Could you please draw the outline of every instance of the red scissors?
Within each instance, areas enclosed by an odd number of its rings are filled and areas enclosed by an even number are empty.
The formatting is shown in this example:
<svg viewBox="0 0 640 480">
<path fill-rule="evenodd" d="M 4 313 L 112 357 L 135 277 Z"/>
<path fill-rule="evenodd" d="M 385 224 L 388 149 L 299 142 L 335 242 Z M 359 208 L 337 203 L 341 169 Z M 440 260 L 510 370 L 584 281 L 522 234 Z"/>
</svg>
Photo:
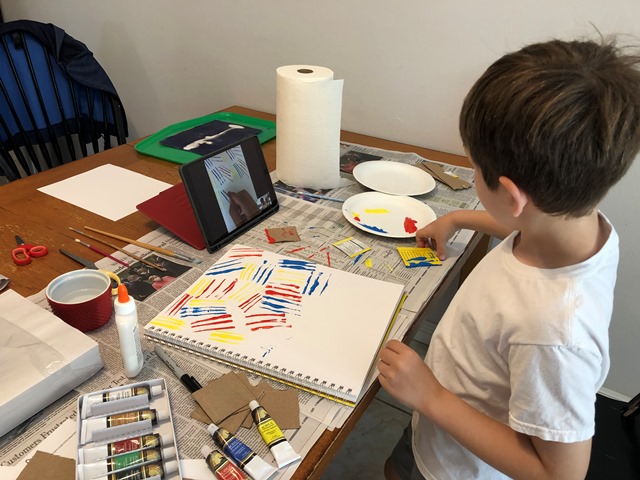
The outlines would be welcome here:
<svg viewBox="0 0 640 480">
<path fill-rule="evenodd" d="M 14 248 L 11 253 L 12 259 L 15 264 L 21 266 L 31 263 L 31 259 L 44 256 L 48 253 L 47 247 L 42 245 L 33 245 L 25 243 L 19 235 L 15 235 L 15 237 L 18 247 Z"/>
</svg>

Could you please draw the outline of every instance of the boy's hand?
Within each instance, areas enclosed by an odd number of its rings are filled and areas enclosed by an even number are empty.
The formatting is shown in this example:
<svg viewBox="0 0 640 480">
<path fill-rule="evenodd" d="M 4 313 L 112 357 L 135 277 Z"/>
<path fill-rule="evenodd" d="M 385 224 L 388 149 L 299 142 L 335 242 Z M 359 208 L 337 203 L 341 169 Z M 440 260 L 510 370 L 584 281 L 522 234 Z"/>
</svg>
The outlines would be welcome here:
<svg viewBox="0 0 640 480">
<path fill-rule="evenodd" d="M 416 232 L 416 236 L 417 246 L 422 248 L 427 247 L 434 249 L 441 260 L 445 259 L 446 251 L 446 245 L 449 239 L 454 235 L 458 228 L 454 222 L 451 213 L 438 218 Z"/>
<path fill-rule="evenodd" d="M 413 349 L 396 340 L 390 340 L 381 352 L 378 368 L 380 374 L 378 378 L 383 388 L 392 396 L 402 403 L 414 410 L 424 412 L 424 405 L 426 401 L 442 388 L 430 369 Z"/>
</svg>

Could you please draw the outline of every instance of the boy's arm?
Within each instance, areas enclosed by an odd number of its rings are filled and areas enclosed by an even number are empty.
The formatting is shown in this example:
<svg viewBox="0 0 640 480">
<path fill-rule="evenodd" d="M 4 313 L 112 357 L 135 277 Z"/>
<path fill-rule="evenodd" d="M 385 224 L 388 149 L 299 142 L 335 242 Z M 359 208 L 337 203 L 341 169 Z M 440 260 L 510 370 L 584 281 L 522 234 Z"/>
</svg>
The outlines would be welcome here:
<svg viewBox="0 0 640 480">
<path fill-rule="evenodd" d="M 486 211 L 464 210 L 458 210 L 447 214 L 437 219 L 416 232 L 417 245 L 420 247 L 431 247 L 436 249 L 436 252 L 440 259 L 445 259 L 445 246 L 449 239 L 454 235 L 457 230 L 464 229 L 468 229 L 480 232 L 497 238 L 502 239 L 509 235 L 512 231 L 500 224 Z"/>
<path fill-rule="evenodd" d="M 555 479 L 584 479 L 590 459 L 591 440 L 573 443 L 549 442 L 517 432 L 505 425 L 483 414 L 443 387 L 437 380 L 429 368 L 415 351 L 398 341 L 391 340 L 382 351 L 378 368 L 380 373 L 379 380 L 383 388 L 394 397 L 430 420 L 453 437 L 466 448 L 487 463 L 512 478 Z"/>
</svg>

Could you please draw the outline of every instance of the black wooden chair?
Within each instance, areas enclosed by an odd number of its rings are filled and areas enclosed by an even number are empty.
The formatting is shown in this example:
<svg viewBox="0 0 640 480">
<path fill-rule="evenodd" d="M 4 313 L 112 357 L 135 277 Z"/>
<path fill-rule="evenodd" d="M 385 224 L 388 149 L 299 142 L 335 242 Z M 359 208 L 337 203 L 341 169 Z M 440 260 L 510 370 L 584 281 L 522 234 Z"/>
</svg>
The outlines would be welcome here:
<svg viewBox="0 0 640 480">
<path fill-rule="evenodd" d="M 74 39 L 54 25 L 25 20 L 0 23 L 0 175 L 10 182 L 126 142 L 128 130 L 124 109 L 114 86 L 106 73 L 84 44 Z"/>
</svg>

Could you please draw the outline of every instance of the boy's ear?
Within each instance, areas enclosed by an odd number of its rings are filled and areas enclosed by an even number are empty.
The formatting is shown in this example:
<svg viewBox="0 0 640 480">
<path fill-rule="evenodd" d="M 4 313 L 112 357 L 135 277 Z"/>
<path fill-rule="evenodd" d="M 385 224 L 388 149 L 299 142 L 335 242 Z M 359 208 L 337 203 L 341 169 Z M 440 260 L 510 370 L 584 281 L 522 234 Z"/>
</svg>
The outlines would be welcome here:
<svg viewBox="0 0 640 480">
<path fill-rule="evenodd" d="M 510 179 L 504 176 L 498 178 L 500 184 L 504 189 L 509 197 L 511 212 L 514 217 L 519 217 L 530 200 L 528 195 L 521 189 Z"/>
</svg>

